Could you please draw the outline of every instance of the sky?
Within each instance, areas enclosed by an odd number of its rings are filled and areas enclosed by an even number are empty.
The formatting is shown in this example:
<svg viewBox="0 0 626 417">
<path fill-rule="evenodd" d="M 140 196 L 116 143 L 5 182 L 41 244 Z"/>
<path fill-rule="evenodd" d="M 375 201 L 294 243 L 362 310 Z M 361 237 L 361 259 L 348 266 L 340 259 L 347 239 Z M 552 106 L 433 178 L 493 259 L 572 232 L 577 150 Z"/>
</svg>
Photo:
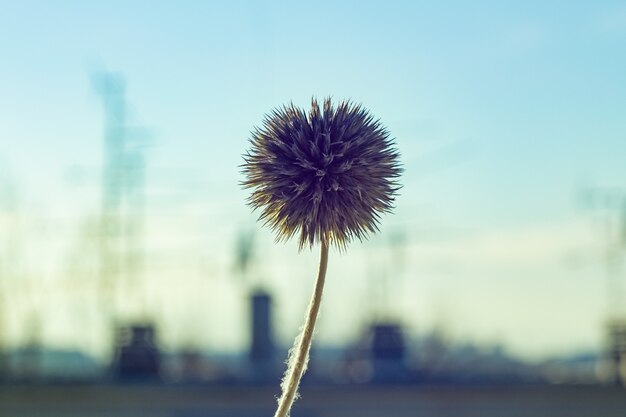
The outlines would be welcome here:
<svg viewBox="0 0 626 417">
<path fill-rule="evenodd" d="M 125 77 L 129 124 L 144 134 L 146 169 L 144 246 L 146 265 L 142 276 L 121 284 L 120 319 L 148 318 L 159 323 L 160 337 L 165 347 L 191 345 L 214 350 L 242 350 L 247 342 L 247 308 L 243 299 L 251 288 L 263 288 L 275 294 L 276 337 L 287 346 L 301 324 L 317 266 L 317 252 L 298 252 L 296 243 L 276 244 L 244 202 L 248 193 L 240 188 L 240 165 L 252 130 L 272 108 L 290 102 L 306 108 L 312 97 L 355 100 L 368 108 L 395 137 L 405 170 L 395 213 L 382 217 L 381 232 L 364 243 L 354 242 L 345 254 L 331 253 L 327 286 L 318 331 L 320 343 L 351 343 L 374 318 L 401 319 L 411 337 L 438 332 L 452 341 L 501 346 L 522 357 L 537 358 L 603 348 L 602 325 L 611 313 L 610 298 L 624 299 L 620 250 L 607 275 L 606 249 L 619 247 L 618 223 L 626 180 L 626 78 L 626 4 L 618 1 L 435 2 L 417 1 L 274 2 L 118 1 L 0 1 L 0 249 L 4 344 L 20 345 L 35 337 L 50 346 L 75 347 L 102 354 L 109 340 L 99 305 L 96 264 L 103 156 L 103 108 L 96 75 L 109 70 Z M 236 236 L 247 229 L 255 231 L 255 258 L 246 276 L 237 278 L 233 268 Z"/>
</svg>

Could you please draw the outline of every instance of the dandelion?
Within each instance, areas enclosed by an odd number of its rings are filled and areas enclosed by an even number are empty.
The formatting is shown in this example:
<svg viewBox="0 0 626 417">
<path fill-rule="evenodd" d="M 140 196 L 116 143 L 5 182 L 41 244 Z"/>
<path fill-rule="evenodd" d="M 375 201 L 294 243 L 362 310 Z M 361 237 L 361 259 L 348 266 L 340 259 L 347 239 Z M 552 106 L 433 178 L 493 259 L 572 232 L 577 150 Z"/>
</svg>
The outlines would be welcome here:
<svg viewBox="0 0 626 417">
<path fill-rule="evenodd" d="M 388 131 L 361 106 L 348 101 L 341 101 L 335 109 L 327 97 L 321 110 L 316 99 L 312 100 L 311 110 L 307 112 L 291 104 L 275 109 L 264 119 L 262 127 L 252 131 L 251 148 L 244 156 L 243 172 L 246 178 L 242 186 L 253 190 L 248 202 L 254 210 L 261 210 L 259 220 L 274 229 L 277 241 L 285 241 L 298 234 L 299 250 L 321 244 L 321 255 L 318 275 L 304 326 L 289 354 L 288 367 L 281 385 L 282 393 L 275 417 L 286 417 L 296 396 L 300 378 L 306 370 L 313 331 L 320 305 L 327 266 L 329 245 L 345 250 L 349 242 L 355 238 L 361 241 L 370 234 L 377 231 L 381 214 L 391 210 L 399 187 L 397 180 L 401 172 L 398 153 Z"/>
</svg>

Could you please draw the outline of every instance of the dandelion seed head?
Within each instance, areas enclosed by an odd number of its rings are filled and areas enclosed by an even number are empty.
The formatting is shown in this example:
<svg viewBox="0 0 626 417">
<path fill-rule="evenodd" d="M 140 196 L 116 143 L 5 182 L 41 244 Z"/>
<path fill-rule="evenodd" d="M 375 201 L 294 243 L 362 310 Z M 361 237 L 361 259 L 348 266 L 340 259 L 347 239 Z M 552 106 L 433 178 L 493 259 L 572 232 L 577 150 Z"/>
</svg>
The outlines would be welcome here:
<svg viewBox="0 0 626 417">
<path fill-rule="evenodd" d="M 277 234 L 277 240 L 287 240 L 298 234 L 300 249 L 326 241 L 342 249 L 354 238 L 361 240 L 378 230 L 380 215 L 391 210 L 400 186 L 397 180 L 402 171 L 397 150 L 385 127 L 364 108 L 349 101 L 341 101 L 335 108 L 327 97 L 321 110 L 316 98 L 312 100 L 311 108 L 308 112 L 291 104 L 274 109 L 264 119 L 261 127 L 255 128 L 250 135 L 251 148 L 244 156 L 243 172 L 245 179 L 242 183 L 243 187 L 253 189 L 247 204 L 261 211 L 259 219 L 272 228 Z"/>
</svg>

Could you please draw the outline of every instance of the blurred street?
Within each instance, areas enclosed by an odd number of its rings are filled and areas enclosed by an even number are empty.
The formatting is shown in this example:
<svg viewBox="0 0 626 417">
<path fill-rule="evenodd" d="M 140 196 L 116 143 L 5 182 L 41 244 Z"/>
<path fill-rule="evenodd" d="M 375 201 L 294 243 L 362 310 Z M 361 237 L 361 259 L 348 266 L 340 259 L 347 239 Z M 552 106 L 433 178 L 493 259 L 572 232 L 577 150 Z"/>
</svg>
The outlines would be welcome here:
<svg viewBox="0 0 626 417">
<path fill-rule="evenodd" d="M 623 389 L 593 386 L 567 387 L 548 386 L 536 387 L 492 387 L 357 387 L 318 387 L 306 386 L 301 390 L 302 398 L 296 402 L 292 417 L 357 417 L 382 416 L 407 417 L 411 416 L 436 417 L 623 417 L 626 409 L 626 393 Z M 14 417 L 246 417 L 270 417 L 274 411 L 275 388 L 235 387 L 98 386 L 13 386 L 0 388 L 0 415 Z"/>
</svg>

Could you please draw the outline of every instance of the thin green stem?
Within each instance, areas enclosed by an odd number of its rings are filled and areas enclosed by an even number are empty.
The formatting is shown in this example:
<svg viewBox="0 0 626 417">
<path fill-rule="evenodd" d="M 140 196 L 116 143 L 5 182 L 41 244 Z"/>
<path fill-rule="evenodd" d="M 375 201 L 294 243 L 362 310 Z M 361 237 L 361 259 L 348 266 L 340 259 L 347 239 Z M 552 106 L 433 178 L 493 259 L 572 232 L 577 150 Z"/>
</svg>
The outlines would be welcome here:
<svg viewBox="0 0 626 417">
<path fill-rule="evenodd" d="M 327 268 L 328 260 L 328 242 L 323 240 L 321 246 L 321 252 L 319 270 L 313 293 L 308 310 L 305 323 L 300 335 L 296 339 L 293 347 L 289 355 L 288 367 L 281 385 L 282 389 L 282 393 L 277 410 L 274 417 L 287 417 L 297 393 L 298 386 L 302 376 L 306 370 L 308 362 L 313 332 L 320 307 Z"/>
</svg>

